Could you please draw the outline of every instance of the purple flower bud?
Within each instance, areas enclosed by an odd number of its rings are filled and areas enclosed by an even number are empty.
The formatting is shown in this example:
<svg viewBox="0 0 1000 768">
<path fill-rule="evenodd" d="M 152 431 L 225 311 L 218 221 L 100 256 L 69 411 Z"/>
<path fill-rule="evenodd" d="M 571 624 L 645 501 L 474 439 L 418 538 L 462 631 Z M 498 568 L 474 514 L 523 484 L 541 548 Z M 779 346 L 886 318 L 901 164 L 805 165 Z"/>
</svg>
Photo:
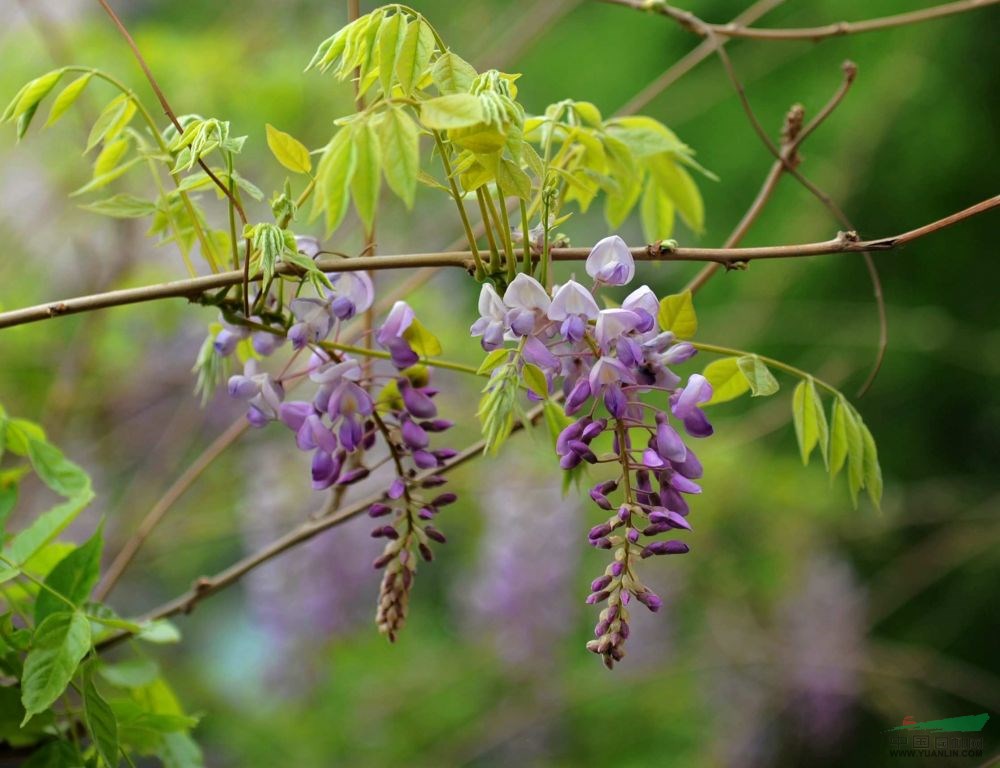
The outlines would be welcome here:
<svg viewBox="0 0 1000 768">
<path fill-rule="evenodd" d="M 393 508 L 385 504 L 378 502 L 371 504 L 368 510 L 368 515 L 373 518 L 383 517 L 391 512 Z"/>
<path fill-rule="evenodd" d="M 581 441 L 570 441 L 568 447 L 574 452 L 578 454 L 581 458 L 589 463 L 596 463 L 597 457 L 589 447 L 587 444 Z"/>
<path fill-rule="evenodd" d="M 614 529 L 610 523 L 602 523 L 591 528 L 588 534 L 588 538 L 592 541 L 605 537 Z"/>
<path fill-rule="evenodd" d="M 404 377 L 397 380 L 398 386 L 406 409 L 409 413 L 418 418 L 433 418 L 437 413 L 437 408 L 431 399 L 423 392 L 414 387 L 408 379 Z"/>
<path fill-rule="evenodd" d="M 658 468 L 666 466 L 667 462 L 652 448 L 647 448 L 644 452 L 642 458 L 642 462 L 644 466 L 652 468 Z"/>
<path fill-rule="evenodd" d="M 567 397 L 565 411 L 567 415 L 571 415 L 577 412 L 591 396 L 591 387 L 589 381 L 585 378 L 581 378 L 573 388 Z"/>
<path fill-rule="evenodd" d="M 651 612 L 655 612 L 659 611 L 663 604 L 661 599 L 654 592 L 647 590 L 636 593 L 636 598 L 646 606 Z"/>
<path fill-rule="evenodd" d="M 624 564 L 620 562 L 616 561 L 610 565 L 611 576 L 615 578 L 619 577 L 624 571 Z"/>
<path fill-rule="evenodd" d="M 392 561 L 394 554 L 390 552 L 389 553 L 385 553 L 376 558 L 373 562 L 373 568 L 377 570 L 385 567 L 388 563 Z"/>
<path fill-rule="evenodd" d="M 387 526 L 376 527 L 371 533 L 371 537 L 376 538 L 384 537 L 393 540 L 399 539 L 399 533 L 392 525 L 385 525 Z"/>
<path fill-rule="evenodd" d="M 433 526 L 427 525 L 423 529 L 429 538 L 440 543 L 444 544 L 447 540 L 444 534 Z"/>
<path fill-rule="evenodd" d="M 330 487 L 337 479 L 340 473 L 341 463 L 339 459 L 328 453 L 322 450 L 317 450 L 313 457 L 311 469 L 312 479 L 312 487 L 317 490 L 322 490 Z"/>
<path fill-rule="evenodd" d="M 680 436 L 675 429 L 664 421 L 660 421 L 660 417 L 666 414 L 658 414 L 656 419 L 660 422 L 657 427 L 656 440 L 656 449 L 661 456 L 673 462 L 683 462 L 688 454 L 687 449 Z"/>
<path fill-rule="evenodd" d="M 421 469 L 428 469 L 437 466 L 438 462 L 434 454 L 422 449 L 413 451 L 412 456 L 413 461 L 416 466 Z"/>
<path fill-rule="evenodd" d="M 425 420 L 420 422 L 420 425 L 425 431 L 434 433 L 443 432 L 451 428 L 455 424 L 452 421 L 443 419 L 435 419 L 433 420 Z"/>
<path fill-rule="evenodd" d="M 613 545 L 610 539 L 606 537 L 598 539 L 590 541 L 592 546 L 599 549 L 611 549 Z"/>
<path fill-rule="evenodd" d="M 370 474 L 370 470 L 365 467 L 358 467 L 347 472 L 340 478 L 338 485 L 344 486 L 353 484 L 364 479 Z"/>
<path fill-rule="evenodd" d="M 279 407 L 279 417 L 282 422 L 292 430 L 297 432 L 302 426 L 307 417 L 316 413 L 312 404 L 304 401 L 292 401 L 282 403 Z"/>
<path fill-rule="evenodd" d="M 437 510 L 430 506 L 425 506 L 420 508 L 418 512 L 418 517 L 423 520 L 431 520 L 437 514 Z"/>
<path fill-rule="evenodd" d="M 423 488 L 428 489 L 442 486 L 447 483 L 447 478 L 439 475 L 433 475 L 421 481 L 420 486 Z"/>
<path fill-rule="evenodd" d="M 612 506 L 607 497 L 599 492 L 598 488 L 594 488 L 590 490 L 590 498 L 601 508 L 607 510 L 611 510 Z"/>
<path fill-rule="evenodd" d="M 644 548 L 640 554 L 643 559 L 656 555 L 686 554 L 689 550 L 688 544 L 675 540 L 669 541 L 660 541 L 654 542 Z"/>
<path fill-rule="evenodd" d="M 570 452 L 563 455 L 560 459 L 560 467 L 564 470 L 570 470 L 576 467 L 583 461 L 580 455 L 574 452 Z"/>
<path fill-rule="evenodd" d="M 581 433 L 580 439 L 586 442 L 588 442 L 594 439 L 604 431 L 607 425 L 607 419 L 598 419 L 587 425 Z"/>
<path fill-rule="evenodd" d="M 457 500 L 457 494 L 449 492 L 438 495 L 431 503 L 435 507 L 440 507 L 449 505 L 453 503 Z"/>
<path fill-rule="evenodd" d="M 403 421 L 401 429 L 401 435 L 404 442 L 411 449 L 425 448 L 429 443 L 429 437 L 426 431 L 409 419 Z"/>
<path fill-rule="evenodd" d="M 425 543 L 421 543 L 418 545 L 418 549 L 422 558 L 427 562 L 431 562 L 434 557 L 432 551 Z"/>
<path fill-rule="evenodd" d="M 621 418 L 624 416 L 628 406 L 628 400 L 619 386 L 609 386 L 604 394 L 604 404 L 610 414 L 616 418 Z"/>
<path fill-rule="evenodd" d="M 624 504 L 619 507 L 617 514 L 618 519 L 622 522 L 626 522 L 629 518 L 630 514 L 630 507 L 626 504 Z"/>
<path fill-rule="evenodd" d="M 602 590 L 602 591 L 594 593 L 590 595 L 586 598 L 586 604 L 594 604 L 602 602 L 608 598 L 610 594 L 610 592 L 606 590 Z"/>
<path fill-rule="evenodd" d="M 255 406 L 250 406 L 247 412 L 246 417 L 251 426 L 258 428 L 262 428 L 270 424 L 271 418 Z"/>
<path fill-rule="evenodd" d="M 582 433 L 584 428 L 584 422 L 581 420 L 570 424 L 562 430 L 557 438 L 556 445 L 557 454 L 566 454 L 569 450 L 568 445 L 569 441 L 578 439 Z"/>
<path fill-rule="evenodd" d="M 434 456 L 438 461 L 439 466 L 458 455 L 458 451 L 450 448 L 444 448 L 433 451 Z"/>
<path fill-rule="evenodd" d="M 635 543 L 639 540 L 640 534 L 638 530 L 634 528 L 630 528 L 627 533 L 627 537 L 630 543 Z"/>
<path fill-rule="evenodd" d="M 613 577 L 606 575 L 593 580 L 591 584 L 591 592 L 597 592 L 603 590 L 611 583 Z"/>
<path fill-rule="evenodd" d="M 390 499 L 398 499 L 403 496 L 406 487 L 403 479 L 397 476 L 390 485 L 386 495 Z"/>
</svg>

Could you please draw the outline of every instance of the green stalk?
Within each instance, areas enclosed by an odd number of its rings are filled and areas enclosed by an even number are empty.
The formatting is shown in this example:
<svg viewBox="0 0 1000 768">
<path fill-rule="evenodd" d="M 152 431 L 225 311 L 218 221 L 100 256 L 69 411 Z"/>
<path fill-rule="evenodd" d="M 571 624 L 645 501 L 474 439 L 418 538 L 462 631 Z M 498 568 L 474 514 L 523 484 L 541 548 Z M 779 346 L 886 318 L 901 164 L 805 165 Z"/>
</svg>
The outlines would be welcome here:
<svg viewBox="0 0 1000 768">
<path fill-rule="evenodd" d="M 447 151 L 439 131 L 433 131 L 435 140 L 443 166 L 451 188 L 451 193 L 459 212 L 469 246 L 476 265 L 476 279 L 481 281 L 485 279 L 486 272 L 476 244 L 476 239 L 455 180 Z"/>
</svg>

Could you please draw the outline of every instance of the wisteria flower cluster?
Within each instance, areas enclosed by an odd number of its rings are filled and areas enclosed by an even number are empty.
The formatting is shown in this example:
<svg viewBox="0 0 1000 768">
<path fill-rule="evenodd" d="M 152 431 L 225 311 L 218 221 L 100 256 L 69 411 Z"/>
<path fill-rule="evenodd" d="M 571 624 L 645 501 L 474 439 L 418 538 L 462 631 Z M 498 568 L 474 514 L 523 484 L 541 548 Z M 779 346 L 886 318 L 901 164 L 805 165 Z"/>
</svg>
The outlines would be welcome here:
<svg viewBox="0 0 1000 768">
<path fill-rule="evenodd" d="M 375 333 L 375 342 L 387 352 L 396 373 L 388 377 L 374 375 L 352 355 L 336 348 L 341 323 L 370 308 L 375 298 L 372 283 L 364 272 L 344 272 L 335 277 L 331 288 L 321 298 L 296 298 L 289 304 L 294 321 L 287 330 L 272 326 L 265 330 L 226 326 L 216 335 L 215 346 L 220 356 L 232 355 L 241 340 L 249 337 L 258 357 L 272 353 L 287 337 L 294 350 L 311 353 L 305 368 L 275 376 L 261 369 L 257 357 L 247 359 L 243 373 L 229 378 L 228 394 L 247 404 L 247 420 L 257 428 L 278 421 L 294 433 L 297 448 L 312 454 L 311 479 L 313 489 L 340 492 L 361 481 L 382 465 L 390 465 L 394 475 L 381 499 L 369 507 L 368 514 L 379 521 L 371 536 L 387 540 L 384 550 L 373 565 L 384 571 L 376 617 L 378 628 L 393 641 L 406 620 L 408 599 L 418 558 L 432 560 L 431 542 L 445 543 L 445 536 L 431 523 L 438 511 L 456 500 L 456 494 L 439 490 L 447 479 L 435 471 L 457 454 L 452 448 L 431 447 L 431 435 L 449 430 L 453 423 L 439 418 L 427 367 L 419 365 L 420 357 L 411 342 L 416 315 L 408 304 L 398 300 Z M 286 384 L 306 378 L 316 387 L 311 400 L 286 400 Z"/>
<path fill-rule="evenodd" d="M 592 583 L 588 604 L 605 604 L 587 649 L 601 656 L 609 668 L 622 659 L 629 632 L 629 605 L 633 598 L 652 611 L 660 610 L 662 600 L 641 582 L 636 571 L 637 561 L 653 556 L 687 553 L 689 545 L 671 536 L 689 529 L 687 495 L 700 493 L 701 464 L 678 430 L 678 426 L 691 438 L 711 436 L 713 429 L 700 407 L 712 397 L 712 387 L 702 374 L 691 374 L 685 382 L 671 368 L 696 354 L 695 347 L 659 325 L 660 303 L 653 291 L 645 284 L 627 296 L 620 307 L 600 309 L 595 295 L 601 287 L 627 285 L 635 275 L 634 259 L 621 237 L 613 236 L 601 240 L 588 255 L 585 272 L 595 281 L 590 289 L 572 279 L 549 292 L 530 274 L 518 274 L 501 297 L 491 285 L 483 284 L 479 301 L 480 318 L 470 330 L 491 353 L 515 341 L 505 365 L 494 370 L 494 378 L 509 375 L 510 367 L 535 369 L 543 372 L 548 394 L 561 393 L 565 398 L 565 415 L 577 417 L 559 433 L 556 446 L 563 470 L 572 471 L 583 463 L 616 466 L 614 476 L 595 485 L 589 495 L 598 508 L 612 514 L 589 530 L 590 545 L 611 552 L 611 563 Z M 601 452 L 602 437 L 610 437 L 610 451 Z"/>
</svg>

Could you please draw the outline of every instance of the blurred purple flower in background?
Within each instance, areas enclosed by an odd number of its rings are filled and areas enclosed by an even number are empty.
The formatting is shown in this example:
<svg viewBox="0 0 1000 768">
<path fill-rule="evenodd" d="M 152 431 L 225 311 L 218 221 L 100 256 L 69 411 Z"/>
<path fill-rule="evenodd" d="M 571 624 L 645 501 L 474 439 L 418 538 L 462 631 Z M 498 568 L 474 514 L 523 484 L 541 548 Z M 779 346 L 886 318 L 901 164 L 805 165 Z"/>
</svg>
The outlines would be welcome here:
<svg viewBox="0 0 1000 768">
<path fill-rule="evenodd" d="M 315 672 L 330 663 L 319 657 L 332 636 L 342 635 L 370 621 L 371 605 L 378 591 L 377 580 L 371 578 L 370 562 L 382 547 L 369 536 L 367 521 L 360 517 L 314 539 L 296 550 L 294 556 L 280 557 L 255 570 L 244 579 L 248 608 L 253 625 L 260 628 L 268 642 L 267 664 L 263 672 L 267 685 L 287 696 L 301 695 L 317 682 Z M 297 479 L 308 469 L 308 456 L 296 451 L 276 451 L 273 443 L 262 443 L 246 454 L 246 500 L 242 508 L 242 536 L 246 552 L 253 552 L 302 520 L 319 502 Z"/>
<path fill-rule="evenodd" d="M 546 668 L 558 655 L 559 640 L 573 630 L 573 618 L 579 608 L 571 597 L 578 589 L 575 577 L 580 552 L 577 540 L 566 532 L 577 528 L 582 517 L 581 503 L 573 494 L 563 498 L 559 483 L 549 474 L 539 473 L 528 457 L 517 457 L 507 454 L 496 462 L 495 473 L 505 481 L 493 484 L 480 496 L 485 524 L 474 572 L 457 593 L 471 631 L 489 639 L 504 663 L 517 668 Z"/>
</svg>

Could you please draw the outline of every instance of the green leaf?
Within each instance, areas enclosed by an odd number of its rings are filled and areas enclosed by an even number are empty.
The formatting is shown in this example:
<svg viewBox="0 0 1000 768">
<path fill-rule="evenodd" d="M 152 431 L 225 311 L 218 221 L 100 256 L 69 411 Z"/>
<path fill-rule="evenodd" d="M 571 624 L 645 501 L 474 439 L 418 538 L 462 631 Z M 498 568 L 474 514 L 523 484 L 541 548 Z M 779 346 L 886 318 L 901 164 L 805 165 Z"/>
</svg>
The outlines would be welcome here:
<svg viewBox="0 0 1000 768">
<path fill-rule="evenodd" d="M 35 631 L 31 648 L 25 660 L 22 684 L 22 700 L 26 714 L 22 724 L 27 722 L 32 716 L 48 709 L 63 693 L 76 672 L 80 662 L 91 648 L 91 625 L 82 612 L 67 612 L 51 614 Z"/>
<path fill-rule="evenodd" d="M 155 644 L 173 644 L 179 642 L 181 638 L 180 632 L 173 623 L 163 619 L 149 622 L 143 625 L 141 630 L 137 637 L 142 640 Z"/>
<path fill-rule="evenodd" d="M 45 74 L 29 82 L 17 95 L 5 111 L 3 117 L 4 121 L 9 121 L 19 117 L 31 110 L 37 109 L 38 104 L 54 87 L 64 73 L 64 69 L 58 69 Z"/>
<path fill-rule="evenodd" d="M 712 405 L 732 400 L 743 394 L 750 389 L 750 384 L 736 357 L 728 357 L 711 362 L 702 373 L 712 386 L 713 392 L 711 399 L 707 401 L 704 405 Z"/>
<path fill-rule="evenodd" d="M 387 96 L 391 93 L 391 89 L 396 61 L 406 34 L 407 24 L 406 17 L 401 13 L 392 14 L 382 22 L 378 38 L 379 60 L 379 75 L 383 92 Z"/>
<path fill-rule="evenodd" d="M 134 658 L 112 664 L 103 663 L 97 668 L 100 675 L 109 683 L 120 688 L 133 688 L 145 686 L 153 682 L 159 676 L 159 666 L 154 660 L 146 658 Z"/>
<path fill-rule="evenodd" d="M 155 203 L 129 194 L 118 194 L 109 198 L 80 206 L 83 209 L 115 218 L 139 218 L 154 214 L 157 208 Z"/>
<path fill-rule="evenodd" d="M 89 134 L 85 151 L 88 152 L 102 141 L 109 141 L 115 138 L 128 123 L 136 112 L 136 105 L 128 95 L 120 94 L 107 105 L 98 117 Z"/>
<path fill-rule="evenodd" d="M 810 376 L 798 384 L 793 394 L 793 420 L 803 464 L 808 464 L 809 456 L 818 443 L 825 463 L 828 464 L 828 428 L 824 410 L 813 380 Z"/>
<path fill-rule="evenodd" d="M 20 531 L 4 549 L 4 557 L 14 563 L 23 564 L 72 523 L 83 509 L 87 506 L 94 496 L 89 486 L 78 495 L 54 507 L 38 517 L 26 528 Z"/>
<path fill-rule="evenodd" d="M 541 398 L 548 398 L 548 384 L 544 372 L 536 365 L 529 363 L 525 363 L 523 367 L 522 374 L 523 379 L 528 388 Z"/>
<path fill-rule="evenodd" d="M 856 509 L 858 495 L 865 483 L 865 448 L 863 435 L 861 429 L 861 419 L 854 410 L 844 401 L 844 414 L 847 427 L 848 455 L 848 482 L 853 504 Z"/>
<path fill-rule="evenodd" d="M 368 121 L 356 123 L 352 130 L 354 134 L 353 139 L 357 153 L 357 167 L 351 182 L 351 191 L 355 207 L 361 220 L 364 224 L 366 233 L 372 233 L 380 189 L 381 178 L 380 174 L 381 160 L 381 151 L 377 133 Z"/>
<path fill-rule="evenodd" d="M 449 51 L 439 56 L 432 69 L 432 79 L 441 94 L 468 93 L 478 73 L 473 66 L 459 56 Z"/>
<path fill-rule="evenodd" d="M 178 730 L 163 734 L 162 747 L 159 755 L 163 762 L 165 768 L 204 768 L 203 754 L 197 743 L 185 732 Z"/>
<path fill-rule="evenodd" d="M 482 375 L 489 373 L 502 364 L 507 362 L 509 355 L 509 350 L 505 348 L 500 348 L 489 352 L 477 370 L 477 374 Z"/>
<path fill-rule="evenodd" d="M 637 158 L 657 155 L 664 152 L 686 152 L 687 148 L 674 133 L 653 118 L 642 116 L 632 116 L 613 119 L 608 125 L 608 132 L 616 138 L 628 145 Z"/>
<path fill-rule="evenodd" d="M 436 356 L 441 354 L 443 350 L 439 340 L 418 320 L 414 318 L 408 328 L 404 331 L 403 336 L 417 355 L 423 358 Z"/>
<path fill-rule="evenodd" d="M 104 176 L 114 169 L 127 151 L 130 143 L 127 137 L 121 137 L 114 140 L 106 142 L 95 160 L 93 168 L 93 178 Z"/>
<path fill-rule="evenodd" d="M 279 130 L 269 123 L 265 125 L 267 145 L 278 162 L 287 169 L 295 173 L 308 174 L 312 168 L 312 163 L 309 151 L 303 144 L 289 134 Z"/>
<path fill-rule="evenodd" d="M 874 506 L 879 509 L 883 491 L 883 480 L 880 466 L 878 461 L 876 444 L 872 435 L 866 425 L 861 421 L 860 428 L 863 437 L 864 451 L 863 465 L 864 471 L 864 481 L 869 496 Z"/>
<path fill-rule="evenodd" d="M 52 592 L 60 594 L 76 607 L 81 606 L 88 598 L 100 575 L 101 558 L 103 549 L 103 524 L 100 524 L 90 539 L 64 557 L 46 576 L 44 583 L 49 589 L 42 589 L 39 593 L 35 606 L 34 616 L 36 624 L 41 624 L 49 615 L 66 610 L 66 602 L 55 596 Z"/>
<path fill-rule="evenodd" d="M 93 178 L 89 183 L 70 193 L 70 197 L 76 197 L 84 194 L 104 187 L 121 176 L 131 168 L 143 161 L 143 157 L 135 157 L 100 176 Z"/>
<path fill-rule="evenodd" d="M 17 122 L 16 131 L 17 139 L 20 140 L 24 137 L 38 108 L 38 104 L 36 103 L 30 107 L 23 113 L 19 117 Z"/>
<path fill-rule="evenodd" d="M 53 102 L 46 122 L 44 127 L 47 127 L 55 123 L 68 109 L 76 101 L 93 77 L 93 73 L 86 73 L 69 83 L 57 96 Z"/>
<path fill-rule="evenodd" d="M 512 194 L 523 200 L 529 200 L 532 196 L 532 185 L 530 177 L 522 170 L 518 164 L 506 158 L 502 157 L 497 167 L 497 182 L 504 194 Z"/>
<path fill-rule="evenodd" d="M 673 231 L 675 210 L 672 200 L 658 188 L 651 176 L 645 182 L 640 203 L 640 217 L 645 239 L 650 242 L 669 239 Z"/>
<path fill-rule="evenodd" d="M 774 395 L 779 389 L 779 383 L 764 362 L 756 355 L 745 355 L 738 359 L 737 363 L 748 381 L 753 397 Z"/>
<path fill-rule="evenodd" d="M 435 45 L 433 32 L 427 23 L 421 19 L 408 26 L 395 65 L 395 69 L 398 80 L 405 94 L 410 95 L 429 64 Z"/>
<path fill-rule="evenodd" d="M 658 316 L 659 324 L 662 330 L 673 332 L 678 339 L 688 339 L 693 337 L 697 331 L 698 325 L 690 290 L 667 296 L 661 300 Z"/>
<path fill-rule="evenodd" d="M 6 448 L 16 455 L 27 457 L 31 441 L 39 441 L 44 442 L 46 439 L 44 431 L 40 426 L 27 420 L 14 418 L 16 419 L 5 419 L 3 423 Z"/>
<path fill-rule="evenodd" d="M 65 741 L 59 740 L 49 742 L 32 754 L 30 758 L 21 764 L 20 768 L 67 768 L 67 766 L 76 766 L 80 764 L 80 755 L 72 743 Z"/>
<path fill-rule="evenodd" d="M 83 697 L 84 718 L 93 742 L 104 764 L 110 768 L 117 768 L 119 761 L 118 726 L 116 716 L 107 702 L 103 699 L 94 683 L 92 674 L 88 668 L 84 676 Z"/>
<path fill-rule="evenodd" d="M 49 443 L 32 439 L 28 444 L 28 456 L 37 475 L 53 491 L 65 497 L 71 497 L 83 493 L 90 485 L 89 477 L 83 469 L 65 457 L 59 449 Z"/>
<path fill-rule="evenodd" d="M 700 234 L 704 228 L 704 204 L 699 190 L 690 175 L 674 161 L 669 154 L 663 154 L 650 159 L 649 164 L 651 173 L 650 177 L 654 182 L 658 190 L 670 198 L 677 212 L 692 231 Z"/>
<path fill-rule="evenodd" d="M 325 211 L 326 228 L 330 233 L 338 227 L 348 209 L 350 184 L 355 171 L 357 159 L 357 150 L 351 139 L 351 130 L 344 128 L 335 135 L 325 150 L 318 167 L 315 204 L 313 218 L 321 211 Z"/>
<path fill-rule="evenodd" d="M 483 103 L 477 96 L 466 93 L 454 93 L 433 98 L 423 101 L 420 106 L 420 119 L 424 126 L 433 130 L 443 130 L 468 127 L 479 124 L 484 121 Z"/>
<path fill-rule="evenodd" d="M 419 134 L 417 125 L 413 120 L 402 108 L 394 106 L 387 109 L 377 127 L 383 158 L 383 170 L 388 185 L 404 203 L 408 209 L 413 207 L 419 169 Z"/>
<path fill-rule="evenodd" d="M 848 455 L 848 406 L 842 402 L 842 397 L 834 398 L 832 406 L 831 419 L 830 462 L 829 470 L 832 480 L 842 470 Z"/>
</svg>

